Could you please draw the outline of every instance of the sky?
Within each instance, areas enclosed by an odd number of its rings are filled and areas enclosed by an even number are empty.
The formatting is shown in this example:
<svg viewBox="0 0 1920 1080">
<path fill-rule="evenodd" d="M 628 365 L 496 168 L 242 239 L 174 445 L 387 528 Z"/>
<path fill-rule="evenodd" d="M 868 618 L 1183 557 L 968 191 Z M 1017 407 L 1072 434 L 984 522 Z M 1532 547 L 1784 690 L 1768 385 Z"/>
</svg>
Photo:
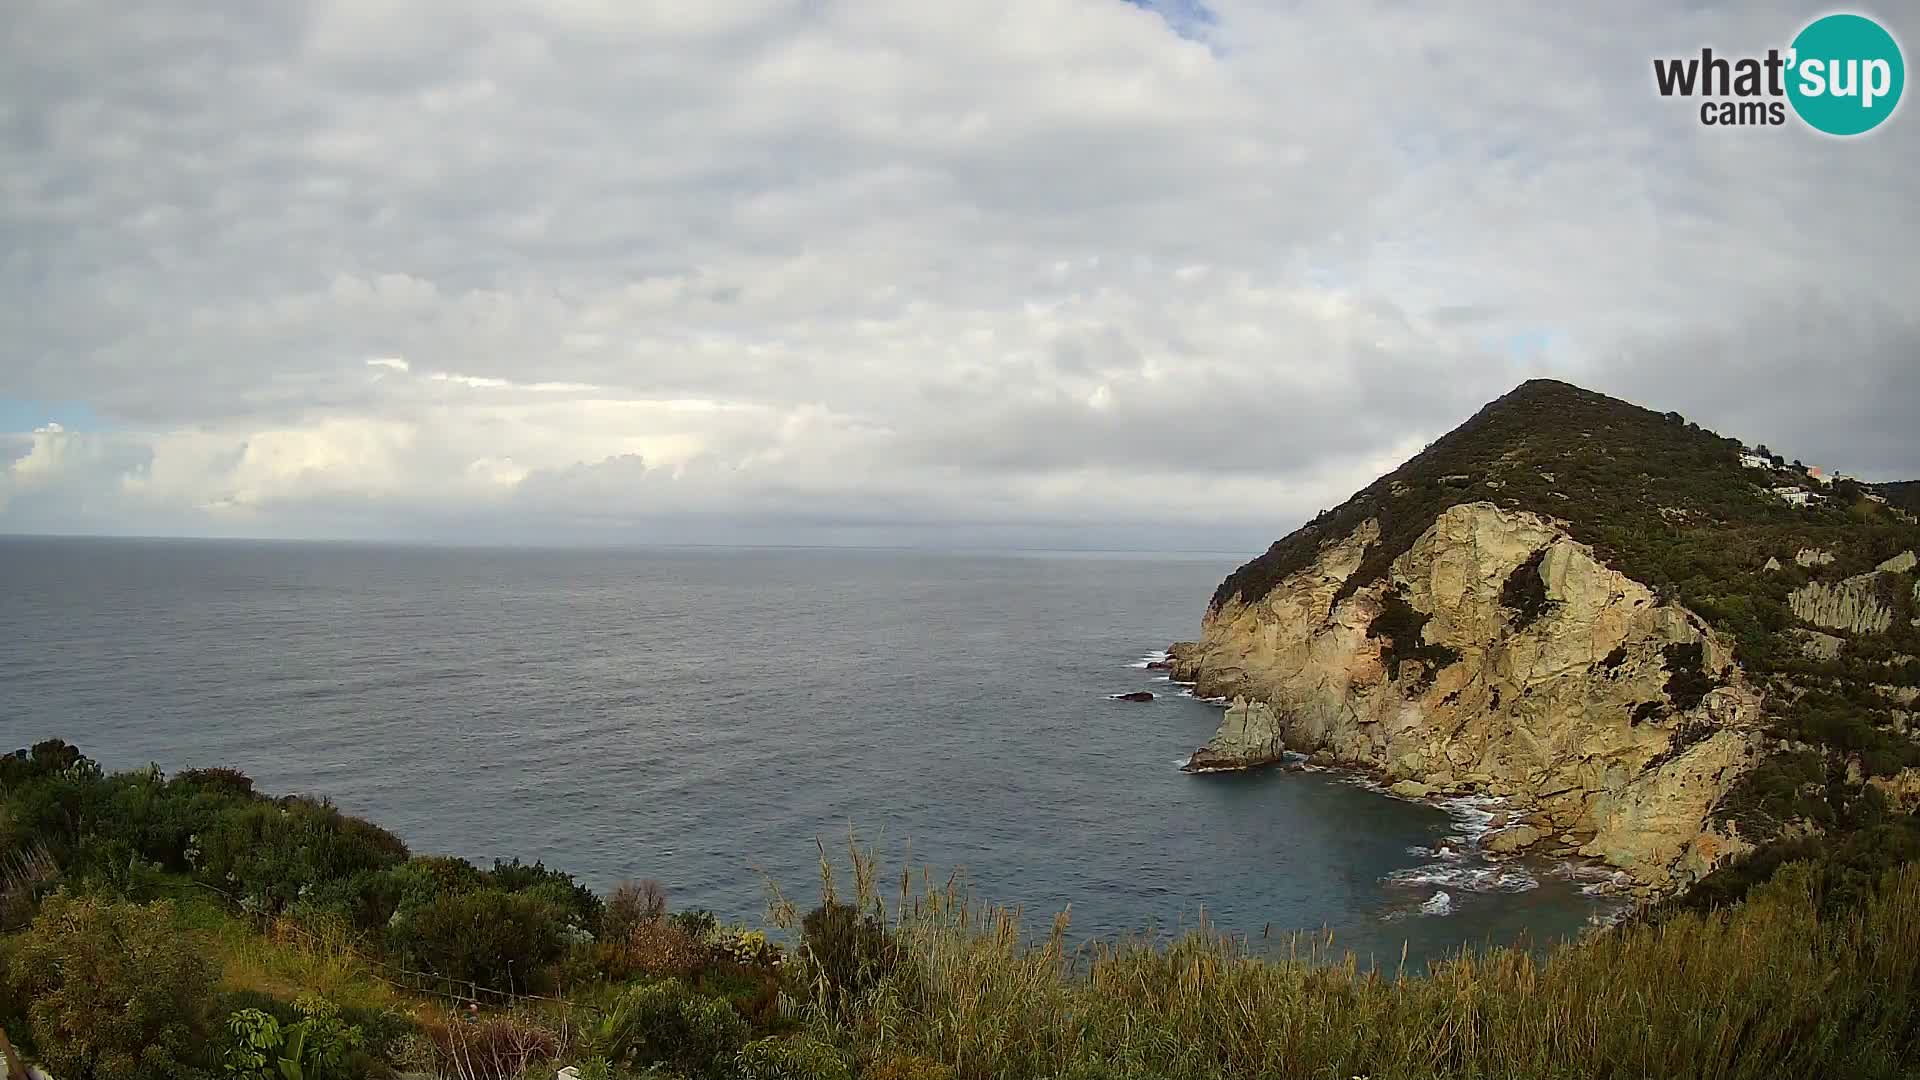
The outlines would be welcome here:
<svg viewBox="0 0 1920 1080">
<path fill-rule="evenodd" d="M 1920 214 L 1914 207 L 1920 120 L 1909 103 L 1871 134 L 1842 141 L 1803 127 L 1702 127 L 1695 103 L 1657 96 L 1651 61 L 1699 51 L 1763 55 L 1827 9 L 1803 4 L 1428 4 L 1410 0 L 979 0 L 968 4 L 823 0 L 315 0 L 299 4 L 10 0 L 0 35 L 0 532 L 289 537 L 500 543 L 731 543 L 1256 550 L 1353 492 L 1527 377 L 1558 376 L 1868 480 L 1920 477 Z M 1903 41 L 1920 44 L 1920 13 L 1895 5 L 1874 13 Z"/>
</svg>

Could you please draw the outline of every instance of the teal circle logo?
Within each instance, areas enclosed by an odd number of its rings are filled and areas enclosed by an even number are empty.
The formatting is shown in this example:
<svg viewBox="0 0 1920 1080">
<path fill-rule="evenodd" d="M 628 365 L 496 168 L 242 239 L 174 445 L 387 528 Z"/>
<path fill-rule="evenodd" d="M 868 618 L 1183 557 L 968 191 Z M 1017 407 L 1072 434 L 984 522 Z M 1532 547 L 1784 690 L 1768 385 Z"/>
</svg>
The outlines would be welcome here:
<svg viewBox="0 0 1920 1080">
<path fill-rule="evenodd" d="M 1793 39 L 1787 90 L 1793 109 L 1810 126 L 1829 135 L 1850 136 L 1866 133 L 1887 119 L 1897 107 L 1904 85 L 1904 65 L 1900 48 L 1890 33 L 1873 20 L 1856 14 L 1832 14 L 1811 22 Z"/>
</svg>

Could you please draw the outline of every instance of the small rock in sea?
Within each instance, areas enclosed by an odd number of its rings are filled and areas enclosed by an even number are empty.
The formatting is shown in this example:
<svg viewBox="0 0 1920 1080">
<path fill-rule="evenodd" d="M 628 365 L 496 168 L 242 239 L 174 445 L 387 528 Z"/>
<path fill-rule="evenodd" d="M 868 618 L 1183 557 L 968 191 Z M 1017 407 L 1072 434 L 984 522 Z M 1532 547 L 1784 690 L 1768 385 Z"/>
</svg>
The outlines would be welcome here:
<svg viewBox="0 0 1920 1080">
<path fill-rule="evenodd" d="M 1154 694 L 1149 691 L 1137 691 L 1113 695 L 1116 700 L 1135 702 L 1145 702 L 1154 700 Z"/>
<path fill-rule="evenodd" d="M 1169 659 L 1149 661 L 1146 665 L 1147 670 L 1171 670 L 1173 666 L 1173 661 Z"/>
</svg>

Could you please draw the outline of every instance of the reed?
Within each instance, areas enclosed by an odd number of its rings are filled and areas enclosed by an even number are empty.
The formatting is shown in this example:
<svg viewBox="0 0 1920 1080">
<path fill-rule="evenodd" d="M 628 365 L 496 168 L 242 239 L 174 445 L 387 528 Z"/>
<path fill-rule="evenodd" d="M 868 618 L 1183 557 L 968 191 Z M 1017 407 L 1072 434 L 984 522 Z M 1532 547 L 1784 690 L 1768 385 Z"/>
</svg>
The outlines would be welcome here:
<svg viewBox="0 0 1920 1080">
<path fill-rule="evenodd" d="M 850 840 L 855 906 L 886 919 L 902 960 L 849 1011 L 806 1000 L 794 1010 L 816 1038 L 837 1043 L 877 1074 L 897 1070 L 892 1061 L 923 1061 L 960 1080 L 1063 1076 L 1170 1077 L 1648 1077 L 1908 1076 L 1920 1065 L 1920 864 L 1889 872 L 1865 904 L 1823 917 L 1812 873 L 1791 866 L 1736 907 L 1625 926 L 1558 949 L 1544 963 L 1523 949 L 1466 950 L 1419 975 L 1365 969 L 1320 937 L 1302 936 L 1275 950 L 1202 926 L 1164 942 L 1149 935 L 1068 947 L 1068 913 L 1060 914 L 1043 937 L 1024 933 L 1020 911 L 977 903 L 960 880 L 902 877 L 898 898 L 889 905 L 875 890 L 881 876 L 873 850 Z M 838 885 L 823 850 L 823 891 L 838 898 Z M 777 898 L 776 921 L 794 906 Z"/>
</svg>

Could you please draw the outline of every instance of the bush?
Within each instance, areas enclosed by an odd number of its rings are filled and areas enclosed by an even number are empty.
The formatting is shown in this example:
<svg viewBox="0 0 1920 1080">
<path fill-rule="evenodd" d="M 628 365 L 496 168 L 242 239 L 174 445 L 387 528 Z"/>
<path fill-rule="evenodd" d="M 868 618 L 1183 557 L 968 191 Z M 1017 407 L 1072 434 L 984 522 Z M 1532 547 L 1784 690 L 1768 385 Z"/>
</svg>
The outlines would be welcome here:
<svg viewBox="0 0 1920 1080">
<path fill-rule="evenodd" d="M 1368 627 L 1368 638 L 1385 638 L 1381 651 L 1381 659 L 1391 679 L 1399 679 L 1401 662 L 1414 659 L 1423 663 L 1423 672 L 1416 684 L 1415 689 L 1423 689 L 1432 683 L 1440 670 L 1458 661 L 1460 657 L 1458 652 L 1444 645 L 1423 641 L 1424 629 L 1432 615 L 1414 609 L 1401 593 L 1397 591 L 1388 595 Z"/>
<path fill-rule="evenodd" d="M 695 940 L 704 941 L 711 937 L 718 927 L 718 920 L 712 912 L 702 908 L 692 908 L 673 914 L 669 921 Z"/>
<path fill-rule="evenodd" d="M 209 1040 L 215 971 L 174 928 L 171 904 L 142 905 L 59 894 L 49 899 L 20 940 L 9 965 L 9 988 L 26 1004 L 27 1027 L 40 1058 L 57 1076 L 79 1079 L 160 1080 L 193 1076 Z"/>
<path fill-rule="evenodd" d="M 1663 657 L 1669 676 L 1664 687 L 1667 699 L 1676 711 L 1686 711 L 1696 708 L 1717 683 L 1704 671 L 1704 646 L 1701 642 L 1668 644 L 1663 650 Z"/>
<path fill-rule="evenodd" d="M 1514 569 L 1509 575 L 1502 588 L 1501 605 L 1515 612 L 1514 626 L 1516 630 L 1524 629 L 1539 619 L 1548 609 L 1550 604 L 1541 570 L 1548 549 L 1543 547 Z"/>
<path fill-rule="evenodd" d="M 869 988 L 890 974 L 898 962 L 898 950 L 889 932 L 878 919 L 846 904 L 828 903 L 811 911 L 802 922 L 808 971 L 820 988 L 828 1006 L 845 1010 Z"/>
<path fill-rule="evenodd" d="M 543 897 L 567 913 L 568 925 L 589 936 L 598 934 L 603 916 L 603 902 L 591 889 L 577 883 L 571 874 L 545 868 L 543 863 L 523 864 L 517 858 L 511 861 L 496 861 L 488 876 L 490 883 L 509 892 L 533 894 Z"/>
<path fill-rule="evenodd" d="M 444 894 L 456 894 L 476 891 L 486 886 L 486 876 L 466 860 L 442 856 L 416 856 L 383 872 L 384 881 L 376 888 L 392 906 L 391 918 L 403 921 Z"/>
<path fill-rule="evenodd" d="M 694 987 L 703 995 L 725 1001 L 748 1023 L 758 1029 L 771 1029 L 779 1021 L 779 998 L 782 987 L 780 976 L 772 969 L 748 966 L 725 960 L 720 960 L 705 967 L 693 981 Z"/>
<path fill-rule="evenodd" d="M 464 893 L 442 893 L 410 912 L 403 912 L 388 935 L 396 948 L 422 969 L 456 983 L 471 984 L 506 992 L 521 993 L 549 989 L 551 982 L 549 968 L 567 953 L 567 912 L 545 897 L 529 893 L 514 893 L 491 886 Z"/>
<path fill-rule="evenodd" d="M 1856 820 L 1847 831 L 1836 834 L 1814 834 L 1767 844 L 1741 859 L 1715 869 L 1685 893 L 1654 906 L 1649 916 L 1656 921 L 1686 912 L 1703 912 L 1741 902 L 1755 889 L 1770 881 L 1785 865 L 1800 864 L 1820 912 L 1828 918 L 1842 918 L 1866 904 L 1882 876 L 1906 864 L 1920 862 L 1920 814 L 1908 813 L 1876 821 Z M 1853 809 L 1858 819 L 1871 818 L 1880 805 L 1876 792 L 1869 788 L 1860 794 L 1863 806 Z"/>
<path fill-rule="evenodd" d="M 458 1077 L 464 1080 L 521 1080 L 537 1069 L 549 1076 L 565 1040 L 539 1016 L 520 1013 L 492 1013 L 469 1015 L 450 1013 L 422 1020 L 418 1043 L 406 1064 L 437 1077 Z"/>
<path fill-rule="evenodd" d="M 792 1039 L 769 1037 L 749 1043 L 739 1054 L 735 1072 L 743 1080 L 853 1080 L 853 1071 L 844 1056 L 832 1046 L 807 1037 Z"/>
<path fill-rule="evenodd" d="M 295 1000 L 293 1008 L 299 1019 L 288 1024 L 272 1012 L 245 1008 L 229 1015 L 226 1025 L 230 1041 L 224 1060 L 227 1074 L 249 1080 L 324 1080 L 349 1076 L 348 1062 L 365 1041 L 360 1028 L 342 1021 L 338 1007 L 319 997 L 305 996 Z"/>
<path fill-rule="evenodd" d="M 695 938 L 679 925 L 671 922 L 641 923 L 630 931 L 624 941 L 607 943 L 602 950 L 604 967 L 609 978 L 623 980 L 638 975 L 654 978 L 692 978 L 710 962 L 711 950 L 705 941 Z"/>
<path fill-rule="evenodd" d="M 925 1057 L 895 1053 L 872 1064 L 862 1074 L 865 1080 L 953 1080 L 955 1074 L 951 1068 L 937 1061 Z"/>
<path fill-rule="evenodd" d="M 265 913 L 280 913 L 314 888 L 349 878 L 371 884 L 373 873 L 404 863 L 408 852 L 399 838 L 363 820 L 344 815 L 331 805 L 304 798 L 290 798 L 277 803 L 259 803 L 222 811 L 201 841 L 197 870 L 203 880 L 235 896 L 246 906 Z"/>
<path fill-rule="evenodd" d="M 608 896 L 602 918 L 600 937 L 604 940 L 623 943 L 637 926 L 647 923 L 655 923 L 665 919 L 667 912 L 667 895 L 658 881 L 647 879 L 641 882 L 625 881 L 618 884 Z"/>
<path fill-rule="evenodd" d="M 663 1065 L 696 1077 L 723 1077 L 747 1043 L 748 1026 L 726 1003 L 700 996 L 675 979 L 633 987 L 621 997 L 603 1021 L 595 1039 L 598 1050 L 617 1065 Z"/>
<path fill-rule="evenodd" d="M 88 759 L 73 745 L 57 739 L 53 739 L 34 744 L 31 748 L 18 750 L 0 758 L 0 789 L 13 789 L 31 781 L 51 776 L 78 772 L 98 777 L 100 771 L 97 764 Z"/>
</svg>

